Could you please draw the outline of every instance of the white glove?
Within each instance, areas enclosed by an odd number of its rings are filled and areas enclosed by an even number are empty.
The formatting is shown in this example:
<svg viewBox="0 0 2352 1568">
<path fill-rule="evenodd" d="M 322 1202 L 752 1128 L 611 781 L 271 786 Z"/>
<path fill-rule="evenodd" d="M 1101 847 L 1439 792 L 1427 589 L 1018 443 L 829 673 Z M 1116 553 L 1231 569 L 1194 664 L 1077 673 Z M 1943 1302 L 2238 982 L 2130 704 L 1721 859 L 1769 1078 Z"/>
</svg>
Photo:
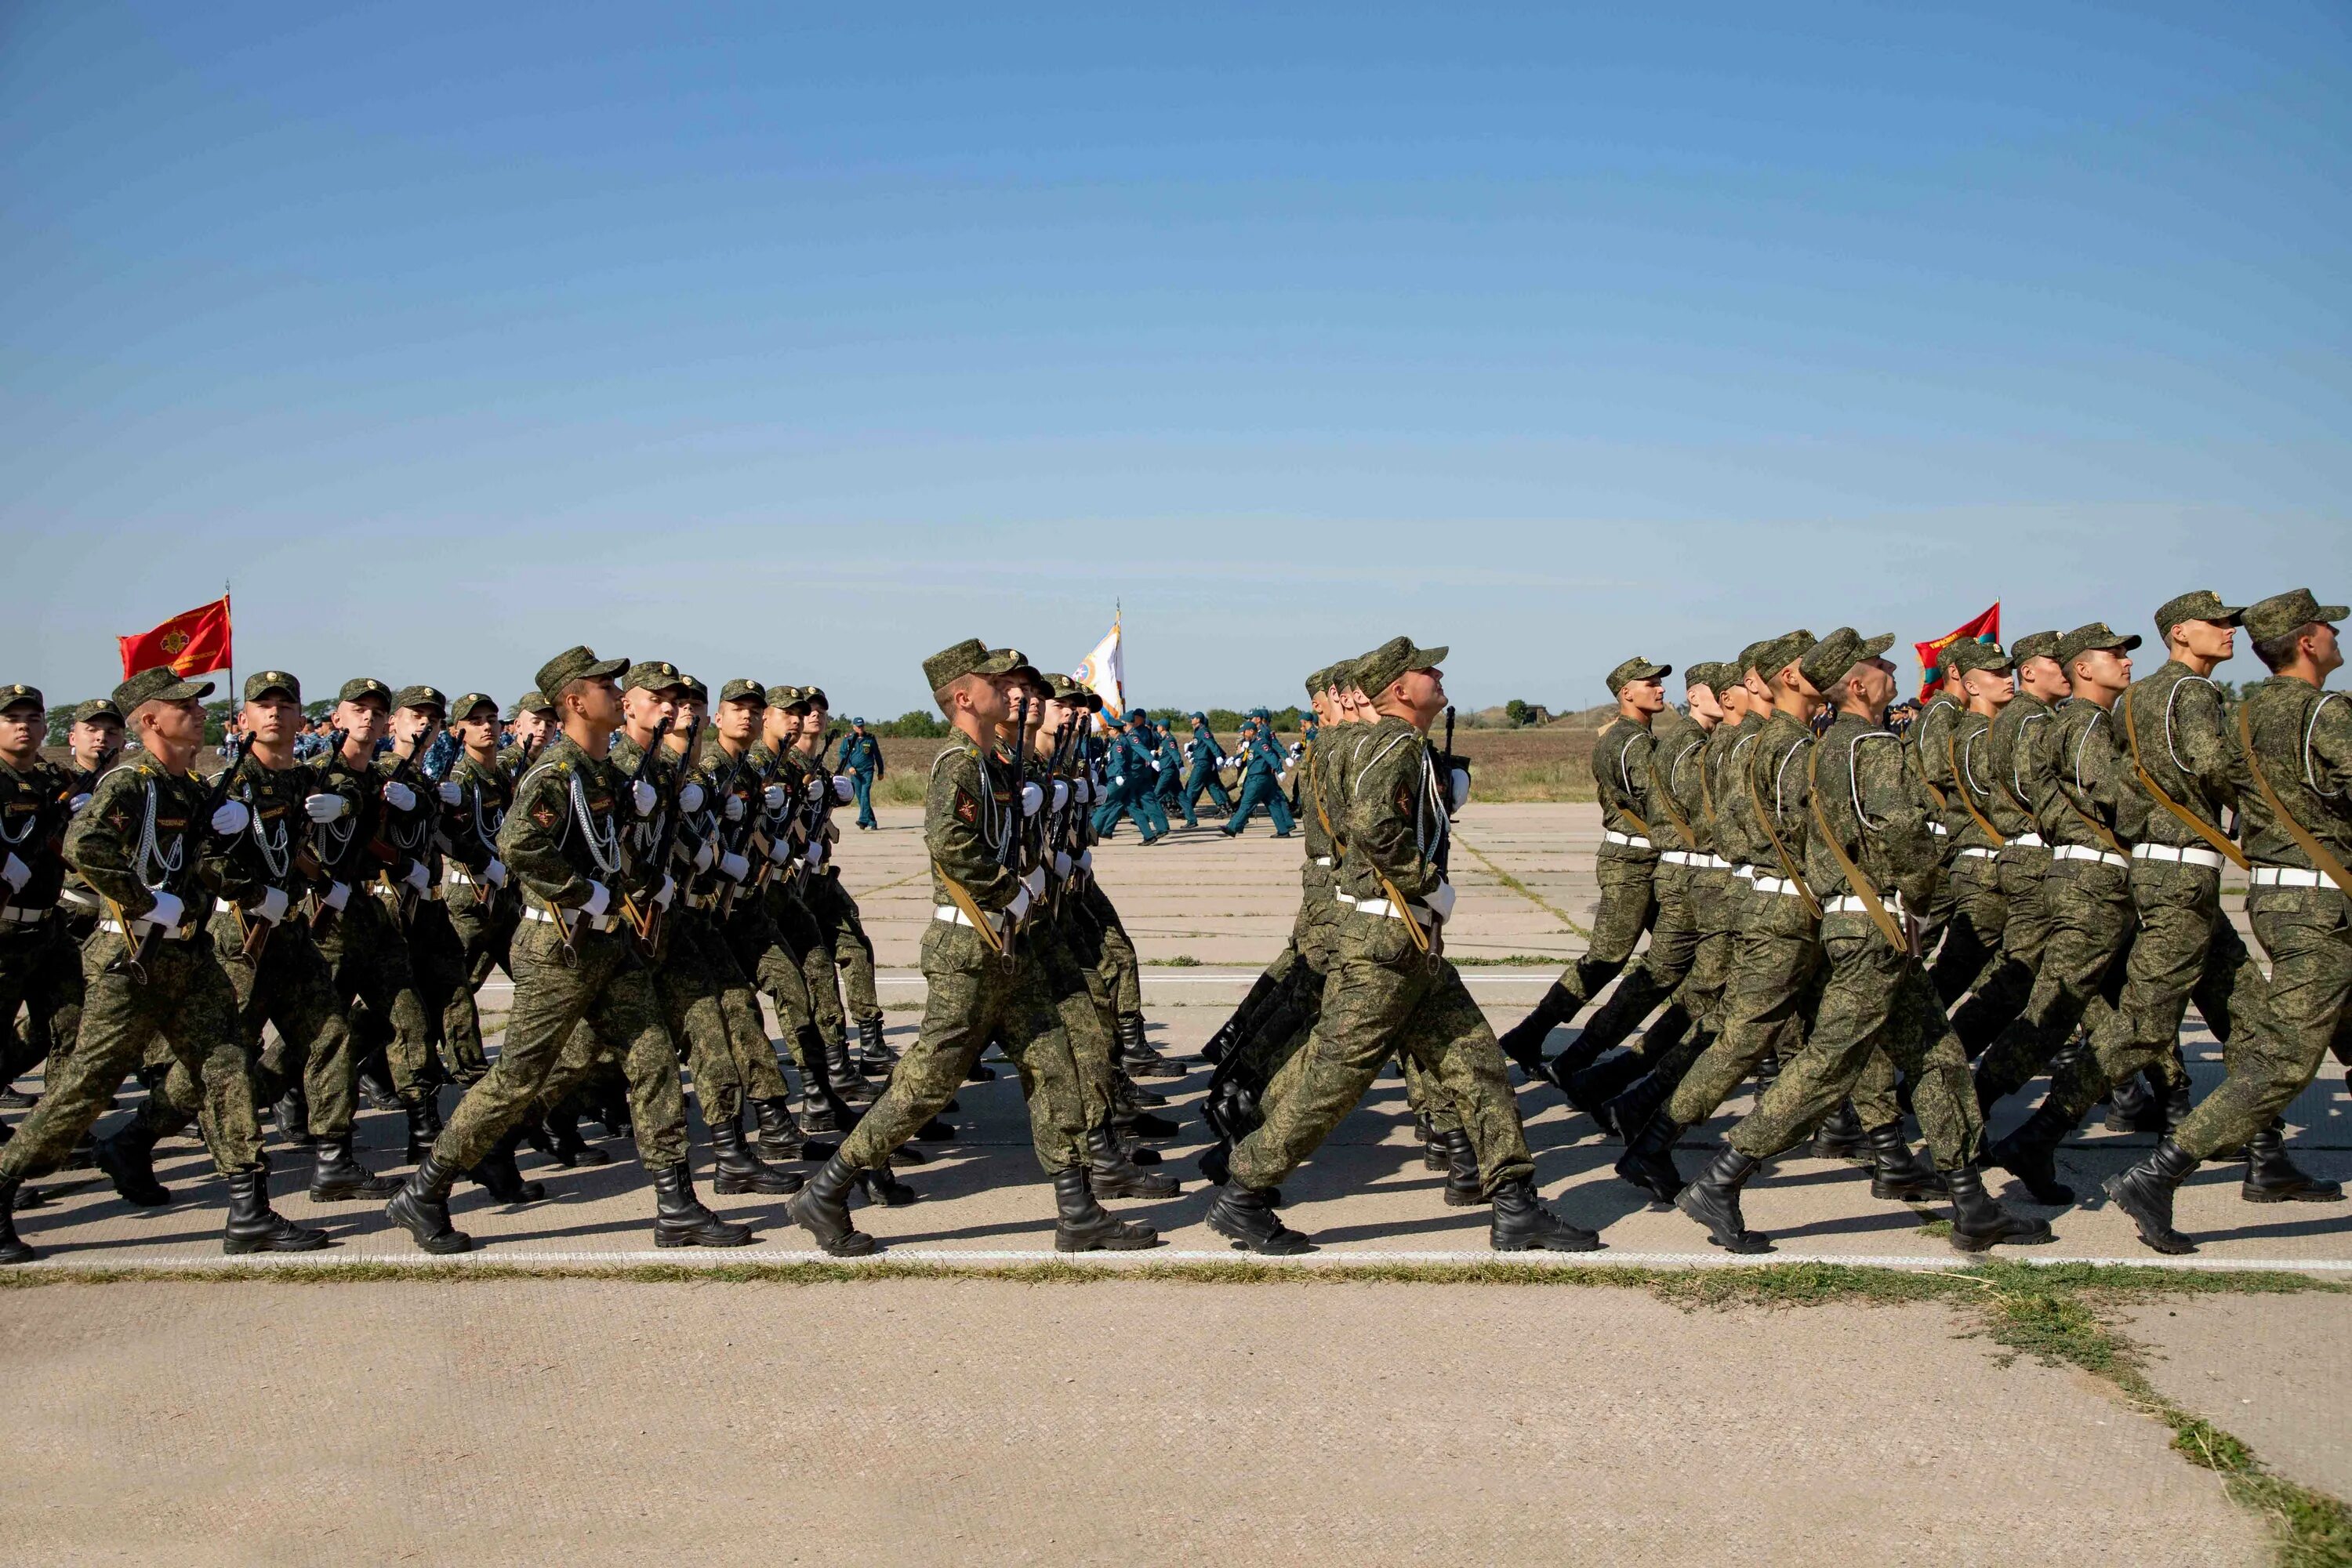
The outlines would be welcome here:
<svg viewBox="0 0 2352 1568">
<path fill-rule="evenodd" d="M 349 811 L 349 802 L 343 795 L 330 792 L 320 792 L 309 795 L 305 801 L 305 811 L 311 821 L 321 825 L 335 822 Z"/>
<path fill-rule="evenodd" d="M 1061 779 L 1054 780 L 1053 808 L 1057 813 L 1066 808 L 1069 803 L 1071 792 L 1068 781 Z"/>
<path fill-rule="evenodd" d="M 717 864 L 723 875 L 732 880 L 740 881 L 746 879 L 750 872 L 750 864 L 746 857 L 731 851 L 720 857 Z"/>
<path fill-rule="evenodd" d="M 1126 782 L 1124 775 L 1114 775 L 1110 782 L 1115 786 L 1123 786 Z"/>
<path fill-rule="evenodd" d="M 1015 923 L 1024 917 L 1033 900 L 1028 889 L 1024 884 L 1018 890 L 1007 911 L 1010 920 Z"/>
<path fill-rule="evenodd" d="M 272 887 L 267 889 L 260 903 L 252 912 L 257 918 L 272 925 L 278 923 L 288 911 L 290 903 L 287 894 L 281 888 Z"/>
<path fill-rule="evenodd" d="M 730 795 L 723 810 L 725 820 L 731 822 L 740 821 L 744 814 L 744 805 L 741 796 Z"/>
<path fill-rule="evenodd" d="M 806 782 L 805 790 L 808 802 L 812 805 L 820 805 L 824 803 L 828 790 L 828 781 L 821 776 L 813 776 Z"/>
<path fill-rule="evenodd" d="M 592 880 L 590 896 L 585 903 L 581 906 L 581 912 L 593 919 L 603 916 L 610 904 L 610 890 L 604 884 Z"/>
<path fill-rule="evenodd" d="M 854 787 L 851 779 L 846 775 L 834 775 L 832 782 L 836 804 L 849 804 L 855 800 Z"/>
<path fill-rule="evenodd" d="M 69 811 L 77 812 L 88 804 L 92 797 L 90 793 L 84 792 L 73 795 L 69 802 Z"/>
<path fill-rule="evenodd" d="M 707 871 L 715 861 L 716 854 L 715 847 L 706 839 L 698 847 L 694 858 L 693 863 L 697 871 Z"/>
<path fill-rule="evenodd" d="M 1450 919 L 1455 901 L 1455 890 L 1449 882 L 1441 881 L 1436 888 L 1423 897 L 1422 902 L 1443 921 Z"/>
<path fill-rule="evenodd" d="M 1024 816 L 1033 816 L 1042 807 L 1045 797 L 1042 788 L 1033 781 L 1023 784 L 1021 795 L 1022 810 Z"/>
<path fill-rule="evenodd" d="M 786 804 L 788 795 L 781 784 L 772 784 L 765 789 L 762 798 L 765 809 L 771 813 L 781 811 Z"/>
<path fill-rule="evenodd" d="M 1045 890 L 1045 870 L 1041 865 L 1032 868 L 1022 879 L 1022 885 L 1028 889 L 1033 899 L 1043 897 Z"/>
<path fill-rule="evenodd" d="M 674 901 L 677 891 L 677 885 L 674 876 L 666 875 L 662 886 L 656 895 L 653 901 L 656 907 L 667 907 Z"/>
<path fill-rule="evenodd" d="M 639 780 L 632 782 L 631 797 L 635 813 L 640 816 L 650 816 L 658 799 L 656 791 L 649 783 Z"/>
<path fill-rule="evenodd" d="M 1163 765 L 1157 758 L 1150 761 L 1150 766 L 1156 774 L 1164 771 Z"/>
<path fill-rule="evenodd" d="M 488 862 L 482 873 L 482 879 L 495 888 L 504 887 L 508 879 L 508 869 L 501 860 L 494 858 Z"/>
<path fill-rule="evenodd" d="M 1074 864 L 1067 853 L 1063 851 L 1055 851 L 1053 858 L 1054 873 L 1057 878 L 1066 879 L 1070 876 Z"/>
<path fill-rule="evenodd" d="M 413 861 L 404 879 L 407 885 L 421 892 L 426 890 L 430 884 L 430 874 L 423 860 Z"/>
<path fill-rule="evenodd" d="M 1467 770 L 1456 768 L 1451 771 L 1450 780 L 1453 805 L 1457 811 L 1465 805 L 1470 796 L 1471 782 Z"/>
<path fill-rule="evenodd" d="M 167 891 L 158 889 L 152 892 L 154 906 L 144 919 L 165 927 L 178 927 L 185 917 L 185 909 L 181 898 Z"/>
<path fill-rule="evenodd" d="M 443 804 L 453 807 L 463 804 L 463 786 L 452 780 L 443 780 L 436 786 L 437 796 Z"/>
<path fill-rule="evenodd" d="M 250 810 L 244 803 L 229 799 L 217 807 L 209 822 L 214 833 L 225 837 L 243 832 L 252 819 Z"/>
<path fill-rule="evenodd" d="M 417 799 L 413 790 L 405 784 L 397 781 L 387 781 L 383 788 L 382 798 L 395 810 L 404 813 L 414 810 Z"/>
<path fill-rule="evenodd" d="M 821 841 L 811 843 L 803 858 L 804 865 L 809 871 L 814 872 L 820 868 L 823 863 L 825 846 Z"/>
<path fill-rule="evenodd" d="M 1092 856 L 1090 847 L 1082 852 L 1077 858 L 1076 864 L 1082 868 L 1090 870 L 1092 864 Z"/>
<path fill-rule="evenodd" d="M 682 811 L 690 813 L 699 810 L 705 799 L 704 787 L 698 783 L 689 781 L 678 794 L 678 805 Z"/>
<path fill-rule="evenodd" d="M 780 837 L 770 843 L 768 857 L 772 863 L 782 865 L 791 860 L 793 857 L 789 843 L 786 839 Z"/>
<path fill-rule="evenodd" d="M 7 854 L 5 862 L 0 864 L 0 879 L 5 879 L 12 891 L 21 891 L 32 876 L 31 868 L 12 852 Z"/>
<path fill-rule="evenodd" d="M 328 908 L 341 911 L 346 907 L 351 894 L 351 888 L 348 883 L 337 881 L 331 883 L 321 898 L 321 902 Z"/>
</svg>

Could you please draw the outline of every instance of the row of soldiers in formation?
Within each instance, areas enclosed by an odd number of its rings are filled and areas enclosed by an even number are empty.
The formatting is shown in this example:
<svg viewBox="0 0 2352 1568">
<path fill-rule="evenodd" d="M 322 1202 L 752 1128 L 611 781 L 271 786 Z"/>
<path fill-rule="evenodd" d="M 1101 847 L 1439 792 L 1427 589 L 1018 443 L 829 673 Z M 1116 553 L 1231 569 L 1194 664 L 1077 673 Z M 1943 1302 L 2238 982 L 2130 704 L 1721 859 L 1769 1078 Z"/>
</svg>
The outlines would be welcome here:
<svg viewBox="0 0 2352 1568">
<path fill-rule="evenodd" d="M 631 1137 L 655 1182 L 659 1245 L 741 1246 L 751 1235 L 699 1203 L 688 1171 L 685 1077 L 709 1131 L 717 1191 L 791 1195 L 803 1182 L 782 1163 L 827 1160 L 836 1146 L 808 1136 L 862 1126 L 871 1072 L 896 1072 L 874 986 L 871 945 L 833 863 L 833 808 L 856 798 L 861 748 L 844 745 L 841 775 L 825 767 L 827 702 L 820 689 L 729 681 L 718 696 L 667 661 L 628 663 L 574 647 L 551 661 L 503 724 L 492 699 L 355 679 L 341 688 L 324 754 L 296 761 L 304 720 L 299 679 L 278 669 L 247 679 L 228 765 L 210 780 L 194 774 L 209 686 L 148 669 L 74 714 L 70 769 L 41 759 L 46 709 L 32 687 L 0 687 L 0 997 L 5 1081 L 47 1058 L 40 1097 L 0 1152 L 0 1262 L 29 1259 L 13 1212 L 40 1201 L 23 1183 L 85 1156 L 135 1205 L 171 1202 L 152 1163 L 158 1141 L 195 1123 L 230 1192 L 226 1250 L 313 1250 L 329 1238 L 273 1211 L 261 1110 L 310 1155 L 312 1200 L 383 1199 L 428 1250 L 464 1248 L 446 1205 L 461 1174 L 509 1204 L 544 1195 L 515 1163 L 524 1139 L 562 1165 L 604 1163 L 578 1126 L 583 1105 Z M 1144 1233 L 1109 1219 L 1094 1194 L 1161 1196 L 1176 1191 L 1141 1140 L 1174 1131 L 1136 1079 L 1176 1072 L 1145 1041 L 1135 955 L 1109 900 L 1092 881 L 1081 826 L 1066 836 L 1057 929 L 1085 971 L 1066 1033 L 1081 1037 L 1087 1072 L 1057 1079 L 1058 1152 L 1083 1155 L 1062 1205 L 1065 1246 L 1132 1245 Z M 407 1114 L 408 1182 L 369 1172 L 353 1153 L 352 1124 L 362 1095 L 375 1078 Z M 877 1202 L 912 1201 L 888 1167 L 925 1158 L 908 1140 L 949 1138 L 952 1083 L 852 1179 Z M 474 993 L 499 967 L 514 980 L 514 1007 L 496 1061 L 484 1053 Z M 92 1144 L 87 1135 L 133 1070 L 151 1081 L 136 1114 Z M 800 1116 L 760 1010 L 772 1005 L 801 1079 Z M 436 779 L 420 765 L 445 722 L 460 747 Z M 993 1076 L 975 1062 L 985 1031 L 954 1081 Z M 440 1096 L 460 1090 L 445 1124 Z"/>
<path fill-rule="evenodd" d="M 2130 656 L 2142 641 L 2103 624 L 1942 650 L 1942 689 L 1899 740 L 1881 721 L 1895 688 L 1885 637 L 1793 632 L 1687 670 L 1688 715 L 1665 707 L 1662 665 L 1630 659 L 1609 677 L 1621 712 L 1599 740 L 1592 763 L 1605 825 L 1596 868 L 1601 895 L 1590 951 L 1501 1041 L 1503 1051 L 1626 1141 L 1617 1173 L 1660 1203 L 1674 1203 L 1735 1253 L 1769 1247 L 1743 1223 L 1739 1192 L 1761 1162 L 1811 1137 L 1817 1152 L 1866 1159 L 1880 1198 L 1950 1197 L 1959 1247 L 2051 1239 L 2047 1223 L 2008 1213 L 1983 1193 L 1981 1165 L 2007 1169 L 2036 1205 L 2071 1205 L 2056 1152 L 2102 1099 L 2113 1100 L 2112 1125 L 2162 1132 L 2153 1153 L 2104 1184 L 2147 1245 L 2166 1254 L 2194 1250 L 2172 1218 L 2175 1189 L 2206 1158 L 2242 1158 L 2248 1202 L 2336 1202 L 2341 1188 L 2298 1169 L 2284 1148 L 2281 1114 L 2330 1054 L 2352 1065 L 2352 702 L 2325 684 L 2341 662 L 2335 625 L 2347 613 L 2299 588 L 2241 608 L 2202 590 L 2176 596 L 2155 612 L 2165 661 L 2135 681 Z M 1759 1069 L 1769 1083 L 1703 1173 L 1687 1184 L 1672 1158 L 1678 1139 Z M 2190 1002 L 2226 1048 L 2223 1081 L 2193 1108 L 2178 1035 Z M 2243 628 L 2270 674 L 2232 704 L 2210 678 Z M 2048 1093 L 2017 1130 L 1982 1148 L 1987 1112 L 2046 1072 Z M 2221 879 L 2232 865 L 2246 876 L 2246 917 L 2271 962 L 2266 974 L 2224 912 Z M 1624 970 L 1645 931 L 1648 949 L 1563 1052 L 1546 1060 L 1544 1044 Z M 1906 1107 L 1916 1113 L 1929 1159 L 1916 1157 L 1902 1131 Z"/>
<path fill-rule="evenodd" d="M 1157 844 L 1171 832 L 1171 815 L 1181 811 L 1187 827 L 1199 827 L 1198 806 L 1204 796 L 1227 818 L 1222 832 L 1239 837 L 1255 814 L 1264 810 L 1278 837 L 1291 837 L 1298 807 L 1295 793 L 1287 799 L 1281 783 L 1300 752 L 1276 741 L 1273 716 L 1262 707 L 1244 718 L 1233 752 L 1224 752 L 1203 711 L 1190 714 L 1191 740 L 1177 742 L 1172 726 L 1153 721 L 1147 710 L 1130 708 L 1110 725 L 1099 759 L 1103 795 L 1096 812 L 1096 830 L 1101 837 L 1114 837 L 1121 821 L 1133 820 L 1145 845 Z M 1229 795 L 1222 775 L 1225 768 L 1236 772 L 1234 792 Z"/>
</svg>

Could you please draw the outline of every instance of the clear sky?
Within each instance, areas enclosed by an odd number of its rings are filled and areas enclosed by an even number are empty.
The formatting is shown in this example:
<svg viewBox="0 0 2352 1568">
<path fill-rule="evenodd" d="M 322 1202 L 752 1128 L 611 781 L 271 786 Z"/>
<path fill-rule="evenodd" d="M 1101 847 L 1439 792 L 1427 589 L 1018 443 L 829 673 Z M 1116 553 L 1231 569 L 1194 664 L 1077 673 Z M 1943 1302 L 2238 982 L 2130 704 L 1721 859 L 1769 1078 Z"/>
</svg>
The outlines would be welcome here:
<svg viewBox="0 0 2352 1568">
<path fill-rule="evenodd" d="M 2000 597 L 2010 634 L 2101 618 L 2147 634 L 2152 607 L 2180 589 L 2352 591 L 2352 12 L 2342 5 L 1609 6 L 869 7 L 486 4 L 289 6 L 16 1 L 0 11 L 0 523 L 10 559 L 0 674 L 75 699 L 119 679 L 112 639 L 236 584 L 241 666 L 289 665 L 318 691 L 356 673 L 512 695 L 562 646 L 675 659 L 704 677 L 821 681 L 843 710 L 892 714 L 924 702 L 919 659 L 966 634 L 1073 664 L 1124 604 L 1137 701 L 1285 702 L 1305 670 L 1400 632 L 1449 645 L 1456 700 L 1588 705 L 1619 658 L 1715 658 L 1796 624 L 1932 637 Z"/>
</svg>

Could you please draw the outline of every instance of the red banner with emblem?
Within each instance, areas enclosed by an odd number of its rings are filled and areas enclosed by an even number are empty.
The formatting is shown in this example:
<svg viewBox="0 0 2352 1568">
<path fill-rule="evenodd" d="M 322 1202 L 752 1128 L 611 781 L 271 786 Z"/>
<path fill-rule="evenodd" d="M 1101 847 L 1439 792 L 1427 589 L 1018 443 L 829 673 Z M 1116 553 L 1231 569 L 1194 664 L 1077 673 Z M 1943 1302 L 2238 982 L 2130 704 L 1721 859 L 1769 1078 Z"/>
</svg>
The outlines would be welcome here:
<svg viewBox="0 0 2352 1568">
<path fill-rule="evenodd" d="M 118 638 L 125 679 L 143 669 L 167 666 L 184 677 L 233 668 L 230 598 L 226 595 L 220 599 L 174 616 L 148 632 Z"/>
<path fill-rule="evenodd" d="M 1990 607 L 1950 632 L 1934 640 L 1914 644 L 1923 670 L 1919 700 L 1924 702 L 1940 689 L 1942 679 L 1938 666 L 1938 657 L 1944 648 L 1965 638 L 1997 644 L 2000 638 L 2000 604 L 1997 600 Z"/>
</svg>

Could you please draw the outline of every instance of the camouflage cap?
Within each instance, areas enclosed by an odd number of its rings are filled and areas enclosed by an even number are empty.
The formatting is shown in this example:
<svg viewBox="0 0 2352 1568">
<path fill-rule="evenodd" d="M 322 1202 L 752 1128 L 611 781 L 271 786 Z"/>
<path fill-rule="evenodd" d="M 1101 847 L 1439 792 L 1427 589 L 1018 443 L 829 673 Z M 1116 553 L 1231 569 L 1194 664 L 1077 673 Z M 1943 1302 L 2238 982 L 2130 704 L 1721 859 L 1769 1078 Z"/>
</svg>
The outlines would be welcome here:
<svg viewBox="0 0 2352 1568">
<path fill-rule="evenodd" d="M 629 668 L 630 661 L 625 657 L 601 658 L 586 645 L 579 645 L 563 651 L 541 667 L 534 677 L 538 690 L 551 698 L 561 693 L 564 687 L 576 680 L 617 678 Z"/>
<path fill-rule="evenodd" d="M 1662 679 L 1672 672 L 1674 666 L 1654 663 L 1639 655 L 1623 661 L 1611 671 L 1604 680 L 1612 697 L 1618 695 L 1625 685 L 1640 680 Z"/>
<path fill-rule="evenodd" d="M 1099 711 L 1103 704 L 1100 696 L 1071 675 L 1056 673 L 1045 676 L 1048 696 L 1053 700 L 1069 706 L 1085 708 L 1091 711 Z M 864 720 L 853 721 L 863 724 Z"/>
<path fill-rule="evenodd" d="M 402 689 L 394 700 L 394 708 L 422 710 L 429 708 L 446 714 L 447 710 L 446 696 L 438 689 L 428 685 L 419 684 Z"/>
<path fill-rule="evenodd" d="M 494 720 L 498 717 L 498 706 L 495 699 L 484 692 L 474 691 L 461 694 L 447 710 L 447 717 L 454 721 L 468 721 L 483 708 L 488 708 Z"/>
<path fill-rule="evenodd" d="M 506 717 L 510 720 L 520 717 L 524 713 L 551 712 L 555 705 L 541 690 L 534 689 L 525 692 L 520 696 Z"/>
<path fill-rule="evenodd" d="M 2033 659 L 2044 658 L 2056 659 L 2063 635 L 2053 629 L 2026 635 L 2014 640 L 2011 646 L 2011 654 L 2015 664 L 2021 666 Z"/>
<path fill-rule="evenodd" d="M 46 703 L 40 689 L 23 683 L 0 684 L 0 711 L 24 705 L 29 705 L 46 712 Z"/>
<path fill-rule="evenodd" d="M 1732 665 L 1720 661 L 1702 661 L 1687 666 L 1685 671 L 1686 689 L 1693 687 L 1704 687 L 1711 692 L 1719 692 L 1725 686 L 1737 683 L 1738 676 Z"/>
<path fill-rule="evenodd" d="M 804 699 L 810 707 L 830 709 L 829 699 L 822 687 L 812 685 L 803 689 Z"/>
<path fill-rule="evenodd" d="M 1953 677 L 1973 672 L 2006 671 L 2013 668 L 2013 660 L 1997 645 L 1970 637 L 1953 644 L 1946 651 L 1950 657 L 1945 666 Z"/>
<path fill-rule="evenodd" d="M 720 689 L 719 700 L 722 704 L 739 700 L 754 700 L 764 706 L 766 702 L 766 690 L 761 682 L 747 678 L 737 678 L 728 680 Z"/>
<path fill-rule="evenodd" d="M 1741 650 L 1734 663 L 1736 677 L 1743 679 L 1747 674 L 1753 671 L 1764 676 L 1771 673 L 1759 662 L 1769 656 L 1780 639 L 1769 638 L 1749 645 Z"/>
<path fill-rule="evenodd" d="M 152 701 L 174 702 L 210 696 L 215 689 L 212 683 L 186 680 L 168 667 L 155 667 L 138 672 L 113 689 L 112 700 L 123 715 L 133 713 L 142 704 Z"/>
<path fill-rule="evenodd" d="M 2136 634 L 2116 634 L 2105 622 L 2095 622 L 2074 629 L 2061 639 L 2055 657 L 2061 665 L 2071 667 L 2074 660 L 2085 652 L 2105 649 L 2128 651 L 2140 646 L 2143 639 Z"/>
<path fill-rule="evenodd" d="M 1016 649 L 991 649 L 978 638 L 967 638 L 924 659 L 922 668 L 930 689 L 935 691 L 967 675 L 1005 675 L 1030 665 L 1024 655 Z"/>
<path fill-rule="evenodd" d="M 688 700 L 709 705 L 709 692 L 708 686 L 698 679 L 688 674 L 681 677 L 680 685 Z"/>
<path fill-rule="evenodd" d="M 779 684 L 767 689 L 765 695 L 766 704 L 771 708 L 788 710 L 797 708 L 805 708 L 806 704 L 802 687 L 789 684 Z"/>
<path fill-rule="evenodd" d="M 1973 638 L 1957 638 L 1937 649 L 1935 665 L 1937 671 L 1948 676 L 1958 668 L 1962 647 L 1977 640 Z"/>
<path fill-rule="evenodd" d="M 1757 658 L 1753 667 L 1769 683 L 1790 665 L 1800 662 L 1820 642 L 1810 631 L 1801 628 L 1772 640 Z"/>
<path fill-rule="evenodd" d="M 110 718 L 121 723 L 123 714 L 114 700 L 110 697 L 87 700 L 74 709 L 71 721 L 77 724 L 89 722 L 100 718 Z"/>
<path fill-rule="evenodd" d="M 2200 589 L 2179 595 L 2168 601 L 2156 611 L 2154 620 L 2160 637 L 2167 637 L 2173 626 L 2183 621 L 2197 620 L 2229 626 L 2241 625 L 2245 612 L 2244 606 L 2226 606 L 2212 591 Z"/>
<path fill-rule="evenodd" d="M 1882 655 L 1895 642 L 1894 633 L 1864 637 L 1851 627 L 1840 627 L 1808 649 L 1797 662 L 1806 679 L 1818 690 L 1825 693 L 1856 665 Z"/>
<path fill-rule="evenodd" d="M 648 660 L 638 662 L 629 667 L 623 681 L 623 689 L 644 689 L 656 692 L 683 687 L 687 679 L 674 663 L 665 660 Z"/>
<path fill-rule="evenodd" d="M 1361 690 L 1375 696 L 1410 670 L 1437 668 L 1450 651 L 1448 647 L 1422 647 L 1406 637 L 1395 637 L 1357 658 L 1356 665 Z"/>
<path fill-rule="evenodd" d="M 390 688 L 379 680 L 364 677 L 349 679 L 338 689 L 338 703 L 356 702 L 372 697 L 384 703 L 388 710 L 391 706 L 393 694 Z"/>
<path fill-rule="evenodd" d="M 2304 626 L 2316 623 L 2332 625 L 2344 621 L 2352 611 L 2344 605 L 2322 605 L 2308 588 L 2299 588 L 2261 601 L 2244 610 L 2242 623 L 2256 642 L 2265 642 L 2292 634 Z"/>
<path fill-rule="evenodd" d="M 289 672 L 272 669 L 260 672 L 247 678 L 242 688 L 243 700 L 247 702 L 257 701 L 273 690 L 280 693 L 298 705 L 303 701 L 299 679 Z"/>
<path fill-rule="evenodd" d="M 1305 679 L 1304 687 L 1310 699 L 1322 695 L 1328 688 L 1333 667 L 1325 667 L 1311 673 Z"/>
</svg>

